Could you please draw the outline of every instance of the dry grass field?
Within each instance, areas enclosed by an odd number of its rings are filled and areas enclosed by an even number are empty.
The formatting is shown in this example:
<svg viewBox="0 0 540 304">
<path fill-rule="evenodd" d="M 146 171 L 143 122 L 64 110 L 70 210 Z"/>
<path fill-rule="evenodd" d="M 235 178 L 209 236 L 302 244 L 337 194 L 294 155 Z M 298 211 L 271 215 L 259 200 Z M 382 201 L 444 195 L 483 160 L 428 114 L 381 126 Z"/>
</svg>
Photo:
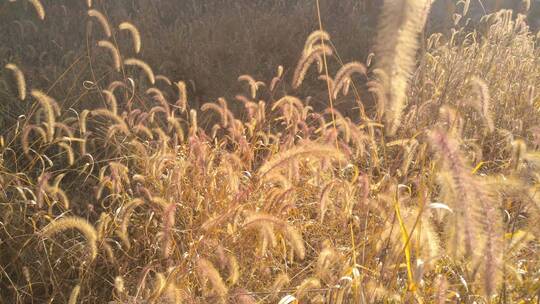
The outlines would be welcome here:
<svg viewBox="0 0 540 304">
<path fill-rule="evenodd" d="M 535 29 L 537 2 L 445 0 L 270 1 L 120 0 L 2 0 L 0 8 L 0 303 L 141 303 L 333 303 L 540 303 L 540 84 L 540 38 Z"/>
</svg>

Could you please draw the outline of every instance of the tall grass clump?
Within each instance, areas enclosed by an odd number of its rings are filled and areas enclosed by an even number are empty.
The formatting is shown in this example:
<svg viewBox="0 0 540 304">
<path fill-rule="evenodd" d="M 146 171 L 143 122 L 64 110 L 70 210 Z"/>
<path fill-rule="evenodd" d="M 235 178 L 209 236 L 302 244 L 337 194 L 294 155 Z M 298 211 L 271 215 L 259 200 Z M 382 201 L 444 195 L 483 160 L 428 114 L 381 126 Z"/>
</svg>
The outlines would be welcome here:
<svg viewBox="0 0 540 304">
<path fill-rule="evenodd" d="M 169 13 L 138 2 L 117 12 L 119 2 L 83 1 L 62 5 L 48 1 L 14 1 L 0 6 L 8 9 L 21 36 L 8 34 L 14 44 L 0 47 L 3 72 L 0 76 L 0 164 L 0 303 L 533 303 L 538 300 L 540 199 L 538 193 L 540 157 L 540 129 L 539 102 L 540 66 L 537 36 L 529 27 L 526 16 L 505 9 L 475 18 L 474 2 L 458 1 L 453 25 L 443 33 L 430 33 L 424 25 L 429 19 L 430 1 L 385 1 L 380 8 L 379 34 L 373 36 L 372 52 L 361 58 L 343 56 L 338 43 L 346 34 L 330 26 L 304 33 L 292 56 L 297 62 L 280 62 L 266 74 L 228 71 L 235 85 L 216 83 L 215 98 L 203 98 L 197 92 L 197 77 L 171 72 L 171 63 L 152 52 L 152 46 L 170 44 L 145 32 L 162 25 L 149 17 L 156 13 L 172 24 Z M 302 10 L 295 2 L 253 2 L 263 8 Z M 203 14 L 208 7 L 193 3 L 183 9 Z M 149 11 L 141 18 L 129 18 L 138 5 Z M 58 42 L 59 49 L 46 47 L 45 37 Z M 350 7 L 368 9 L 370 1 L 360 1 Z M 317 12 L 325 26 L 325 2 Z M 35 10 L 45 18 L 36 26 Z M 200 64 L 201 73 L 213 66 Z M 337 12 L 348 5 L 337 4 Z"/>
</svg>

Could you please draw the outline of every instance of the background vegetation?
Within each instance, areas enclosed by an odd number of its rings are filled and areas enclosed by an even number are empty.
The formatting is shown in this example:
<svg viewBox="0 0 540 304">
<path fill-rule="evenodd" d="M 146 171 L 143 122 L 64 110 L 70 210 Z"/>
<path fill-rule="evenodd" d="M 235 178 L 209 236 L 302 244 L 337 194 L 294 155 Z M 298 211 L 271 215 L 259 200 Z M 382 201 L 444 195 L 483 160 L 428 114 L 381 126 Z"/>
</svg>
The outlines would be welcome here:
<svg viewBox="0 0 540 304">
<path fill-rule="evenodd" d="M 89 1 L 18 0 L 0 2 L 0 99 L 0 303 L 481 303 L 529 303 L 540 300 L 538 165 L 540 64 L 534 2 L 525 1 L 435 1 L 381 1 Z"/>
</svg>

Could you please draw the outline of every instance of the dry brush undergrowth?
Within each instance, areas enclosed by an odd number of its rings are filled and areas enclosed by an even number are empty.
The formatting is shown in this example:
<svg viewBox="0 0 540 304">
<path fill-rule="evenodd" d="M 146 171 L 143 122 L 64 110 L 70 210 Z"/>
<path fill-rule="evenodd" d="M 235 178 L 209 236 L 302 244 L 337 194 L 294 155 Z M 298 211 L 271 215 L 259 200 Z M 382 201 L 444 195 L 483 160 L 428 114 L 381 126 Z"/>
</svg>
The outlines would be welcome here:
<svg viewBox="0 0 540 304">
<path fill-rule="evenodd" d="M 20 63 L 5 64 L 3 103 L 21 111 L 0 134 L 0 303 L 294 303 L 435 303 L 528 302 L 538 298 L 540 262 L 538 256 L 540 201 L 538 193 L 539 96 L 540 68 L 536 36 L 530 32 L 522 16 L 505 10 L 483 17 L 474 30 L 463 28 L 468 1 L 460 1 L 461 13 L 450 36 L 434 34 L 425 41 L 418 40 L 428 13 L 430 1 L 385 1 L 382 16 L 403 15 L 393 23 L 381 22 L 376 53 L 361 61 L 341 63 L 327 31 L 317 30 L 308 37 L 296 67 L 277 67 L 275 75 L 264 81 L 245 74 L 238 78 L 245 90 L 233 100 L 220 99 L 193 110 L 185 82 L 159 74 L 138 54 L 145 45 L 136 26 L 128 20 L 113 25 L 91 0 L 87 0 L 87 33 L 90 74 L 76 79 L 57 96 L 54 81 L 48 89 L 33 87 Z M 289 94 L 309 79 L 328 89 L 329 108 L 321 113 L 312 109 L 313 98 Z M 351 116 L 341 115 L 332 104 L 346 102 L 357 104 Z M 39 0 L 29 1 L 40 19 L 53 18 Z"/>
</svg>

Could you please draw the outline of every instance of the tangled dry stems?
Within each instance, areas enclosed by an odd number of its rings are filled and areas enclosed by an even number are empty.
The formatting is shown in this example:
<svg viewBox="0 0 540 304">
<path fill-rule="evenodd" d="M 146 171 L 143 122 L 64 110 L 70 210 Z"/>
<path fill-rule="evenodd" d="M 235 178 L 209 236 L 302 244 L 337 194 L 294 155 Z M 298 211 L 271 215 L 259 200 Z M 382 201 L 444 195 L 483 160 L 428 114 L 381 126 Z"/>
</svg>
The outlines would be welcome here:
<svg viewBox="0 0 540 304">
<path fill-rule="evenodd" d="M 466 303 L 532 301 L 537 291 L 540 203 L 536 189 L 538 185 L 539 101 L 537 94 L 540 71 L 537 37 L 530 32 L 522 16 L 503 11 L 484 17 L 473 31 L 457 26 L 449 37 L 435 34 L 423 42 L 416 37 L 422 25 L 408 19 L 425 13 L 411 1 L 401 1 L 405 6 L 403 23 L 384 26 L 380 44 L 393 32 L 404 34 L 373 58 L 381 68 L 372 69 L 357 61 L 341 65 L 333 79 L 325 74 L 334 98 L 358 105 L 357 116 L 343 116 L 335 108 L 317 112 L 309 104 L 309 98 L 286 93 L 289 87 L 300 87 L 306 78 L 316 78 L 314 64 L 322 74 L 322 53 L 330 59 L 335 52 L 320 40 L 331 41 L 329 33 L 319 31 L 309 36 L 292 79 L 280 68 L 268 83 L 243 74 L 238 80 L 247 84 L 246 94 L 237 94 L 237 103 L 222 98 L 193 109 L 184 81 L 154 74 L 153 67 L 138 57 L 141 46 L 139 30 L 127 20 L 115 27 L 87 0 L 89 18 L 98 20 L 104 32 L 88 44 L 91 49 L 106 47 L 113 57 L 89 58 L 100 66 L 79 86 L 80 96 L 100 101 L 101 106 L 86 107 L 27 84 L 21 68 L 11 62 L 6 65 L 16 90 L 4 103 L 29 103 L 27 110 L 0 135 L 0 159 L 0 302 L 137 303 L 242 303 L 298 301 L 316 303 L 432 302 L 461 301 Z M 116 41 L 116 28 L 130 31 L 131 41 Z M 43 20 L 46 10 L 39 1 L 31 1 Z M 372 100 L 361 100 L 362 84 L 366 84 Z M 401 11 L 387 4 L 384 15 Z M 417 46 L 424 45 L 418 61 L 414 60 Z M 24 96 L 28 86 L 31 98 Z"/>
</svg>

